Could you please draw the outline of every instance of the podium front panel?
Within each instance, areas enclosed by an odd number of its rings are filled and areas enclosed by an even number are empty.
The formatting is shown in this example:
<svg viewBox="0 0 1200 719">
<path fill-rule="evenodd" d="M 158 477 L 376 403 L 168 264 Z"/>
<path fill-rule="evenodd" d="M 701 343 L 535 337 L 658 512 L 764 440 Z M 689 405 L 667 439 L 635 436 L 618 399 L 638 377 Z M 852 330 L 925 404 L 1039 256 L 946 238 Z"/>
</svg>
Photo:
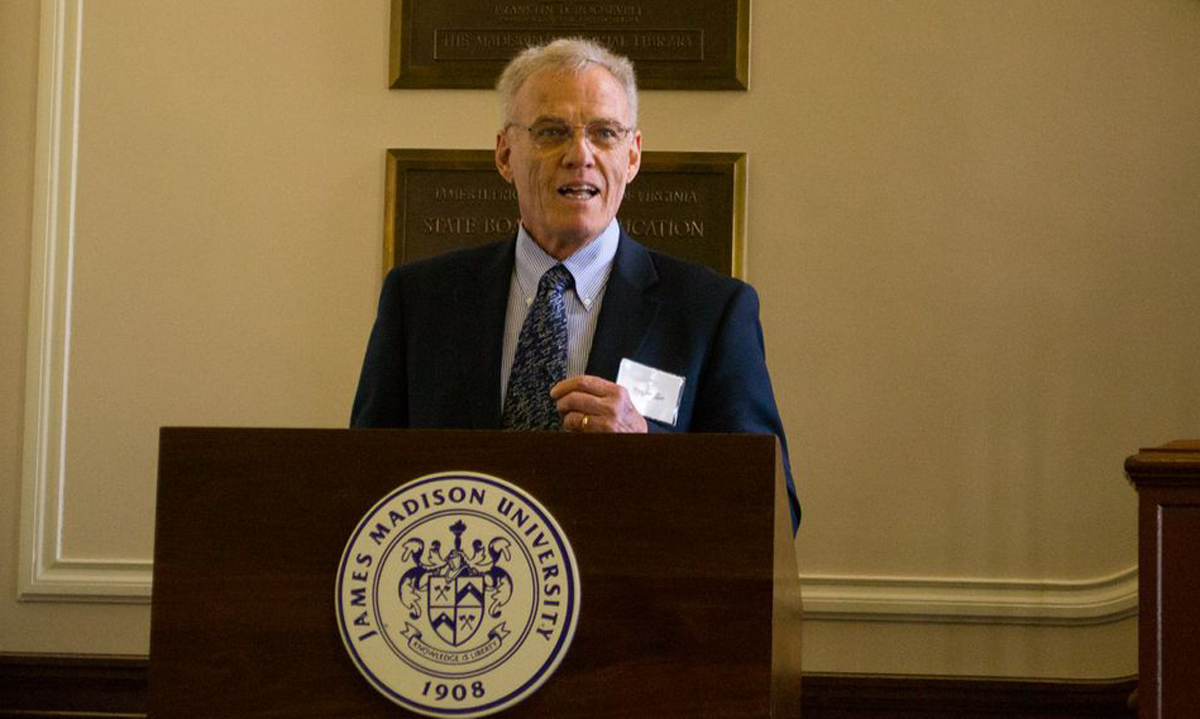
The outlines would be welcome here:
<svg viewBox="0 0 1200 719">
<path fill-rule="evenodd" d="M 415 717 L 386 699 L 364 680 L 346 654 L 335 619 L 335 580 L 345 543 L 363 516 L 378 500 L 413 478 L 456 469 L 494 475 L 522 487 L 548 509 L 568 535 L 580 568 L 581 606 L 574 641 L 558 669 L 538 692 L 496 717 L 772 717 L 773 663 L 778 663 L 780 602 L 777 522 L 777 451 L 774 437 L 746 435 L 615 436 L 461 431 L 221 429 L 166 428 L 161 436 L 151 643 L 150 708 L 154 717 Z"/>
</svg>

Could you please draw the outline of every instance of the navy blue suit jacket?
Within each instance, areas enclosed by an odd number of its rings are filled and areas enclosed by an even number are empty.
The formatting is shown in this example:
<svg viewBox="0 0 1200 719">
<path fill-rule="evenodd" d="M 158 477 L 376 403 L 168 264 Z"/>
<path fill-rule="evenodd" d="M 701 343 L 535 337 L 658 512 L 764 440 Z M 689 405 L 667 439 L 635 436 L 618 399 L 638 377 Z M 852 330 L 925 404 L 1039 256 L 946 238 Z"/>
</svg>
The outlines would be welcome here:
<svg viewBox="0 0 1200 719">
<path fill-rule="evenodd" d="M 651 431 L 768 433 L 779 436 L 795 530 L 800 513 L 786 443 L 766 367 L 756 291 L 746 283 L 720 275 L 704 267 L 650 251 L 623 232 L 603 297 L 586 373 L 615 381 L 622 357 L 687 378 L 676 423 L 672 427 L 647 419 Z M 396 268 L 386 276 L 352 411 L 352 427 L 460 428 L 497 429 L 501 427 L 500 371 L 507 300 L 515 256 L 515 240 L 450 253 Z"/>
</svg>

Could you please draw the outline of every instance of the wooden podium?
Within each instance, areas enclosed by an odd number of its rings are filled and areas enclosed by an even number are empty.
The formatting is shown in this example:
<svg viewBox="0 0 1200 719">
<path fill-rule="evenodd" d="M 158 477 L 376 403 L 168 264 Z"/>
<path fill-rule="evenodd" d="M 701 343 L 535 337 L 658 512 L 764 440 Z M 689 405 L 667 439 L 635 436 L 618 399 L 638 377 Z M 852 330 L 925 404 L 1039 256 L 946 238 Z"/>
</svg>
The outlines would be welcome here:
<svg viewBox="0 0 1200 719">
<path fill-rule="evenodd" d="M 1200 714 L 1200 548 L 1200 440 L 1180 440 L 1155 448 L 1146 448 L 1126 460 L 1125 469 L 1139 496 L 1139 669 L 1138 707 L 1140 719 L 1193 719 Z"/>
<path fill-rule="evenodd" d="M 335 618 L 335 582 L 345 542 L 374 503 L 410 479 L 437 472 L 462 469 L 497 476 L 531 493 L 556 518 L 572 544 L 581 574 L 581 605 L 574 639 L 560 667 L 536 693 L 494 717 L 687 718 L 799 717 L 801 608 L 792 532 L 775 437 L 751 435 L 663 435 L 619 436 L 463 431 L 214 429 L 165 427 L 161 432 L 151 640 L 149 703 L 151 717 L 416 717 L 369 686 L 346 653 Z"/>
</svg>

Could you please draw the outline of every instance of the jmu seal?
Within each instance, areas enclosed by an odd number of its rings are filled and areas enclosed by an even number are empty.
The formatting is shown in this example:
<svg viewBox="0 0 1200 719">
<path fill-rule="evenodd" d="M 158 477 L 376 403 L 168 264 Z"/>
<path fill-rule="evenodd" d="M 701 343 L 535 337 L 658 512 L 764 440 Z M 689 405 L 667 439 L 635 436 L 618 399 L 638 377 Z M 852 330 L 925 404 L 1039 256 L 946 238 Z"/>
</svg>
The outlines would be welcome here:
<svg viewBox="0 0 1200 719">
<path fill-rule="evenodd" d="M 344 645 L 358 669 L 377 690 L 406 709 L 429 716 L 480 717 L 508 708 L 538 689 L 556 669 L 571 643 L 581 602 L 579 576 L 571 545 L 553 517 L 530 494 L 499 478 L 469 472 L 446 472 L 414 479 L 382 499 L 366 514 L 349 539 L 339 567 L 336 591 L 337 619 Z"/>
</svg>

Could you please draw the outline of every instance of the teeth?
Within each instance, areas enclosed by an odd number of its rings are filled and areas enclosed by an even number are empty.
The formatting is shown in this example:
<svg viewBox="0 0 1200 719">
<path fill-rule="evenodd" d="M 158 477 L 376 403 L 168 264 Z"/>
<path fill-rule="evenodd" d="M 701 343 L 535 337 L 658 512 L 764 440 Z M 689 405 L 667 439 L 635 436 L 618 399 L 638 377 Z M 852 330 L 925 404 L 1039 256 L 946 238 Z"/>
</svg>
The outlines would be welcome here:
<svg viewBox="0 0 1200 719">
<path fill-rule="evenodd" d="M 581 184 L 583 185 L 564 185 L 558 189 L 559 195 L 581 198 L 593 197 L 599 194 L 599 190 L 591 185 Z"/>
</svg>

